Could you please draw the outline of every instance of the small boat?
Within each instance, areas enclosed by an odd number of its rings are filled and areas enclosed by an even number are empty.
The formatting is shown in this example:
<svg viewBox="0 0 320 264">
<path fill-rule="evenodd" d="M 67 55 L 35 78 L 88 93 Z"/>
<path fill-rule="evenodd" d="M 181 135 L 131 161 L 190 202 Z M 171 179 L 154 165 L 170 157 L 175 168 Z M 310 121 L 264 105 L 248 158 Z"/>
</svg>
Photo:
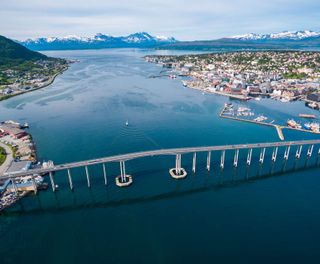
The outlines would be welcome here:
<svg viewBox="0 0 320 264">
<path fill-rule="evenodd" d="M 258 117 L 254 119 L 254 121 L 259 122 L 261 122 L 267 120 L 268 118 L 262 115 L 258 116 Z"/>
<path fill-rule="evenodd" d="M 308 103 L 308 106 L 313 109 L 317 108 L 317 104 L 314 102 L 310 103 Z"/>
<path fill-rule="evenodd" d="M 255 99 L 256 101 L 260 101 L 261 99 L 261 97 L 256 97 Z"/>
<path fill-rule="evenodd" d="M 287 124 L 289 127 L 296 128 L 297 124 L 296 121 L 295 121 L 292 119 L 291 119 L 287 121 Z"/>
<path fill-rule="evenodd" d="M 27 122 L 22 125 L 19 126 L 23 129 L 24 128 L 29 128 L 29 124 Z"/>
<path fill-rule="evenodd" d="M 310 123 L 306 123 L 302 126 L 307 130 L 311 130 L 311 124 Z"/>
<path fill-rule="evenodd" d="M 127 127 L 129 124 L 128 119 L 125 124 Z"/>
<path fill-rule="evenodd" d="M 319 133 L 319 127 L 320 127 L 319 123 L 311 123 L 310 126 L 312 131 L 318 133 Z"/>
</svg>

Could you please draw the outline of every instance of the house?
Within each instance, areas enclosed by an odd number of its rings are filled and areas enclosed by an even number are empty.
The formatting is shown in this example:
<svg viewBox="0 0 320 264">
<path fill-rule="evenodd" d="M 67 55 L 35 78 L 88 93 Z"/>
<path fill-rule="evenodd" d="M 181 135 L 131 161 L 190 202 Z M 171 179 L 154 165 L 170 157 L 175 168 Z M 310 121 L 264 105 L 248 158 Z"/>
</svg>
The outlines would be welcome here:
<svg viewBox="0 0 320 264">
<path fill-rule="evenodd" d="M 320 93 L 315 93 L 307 95 L 307 99 L 311 101 L 320 102 Z"/>
<path fill-rule="evenodd" d="M 10 136 L 14 138 L 19 139 L 23 137 L 28 135 L 27 132 L 22 129 L 18 126 L 17 125 L 4 123 L 0 125 L 0 132 L 2 133 L 6 133 L 10 135 Z"/>
</svg>

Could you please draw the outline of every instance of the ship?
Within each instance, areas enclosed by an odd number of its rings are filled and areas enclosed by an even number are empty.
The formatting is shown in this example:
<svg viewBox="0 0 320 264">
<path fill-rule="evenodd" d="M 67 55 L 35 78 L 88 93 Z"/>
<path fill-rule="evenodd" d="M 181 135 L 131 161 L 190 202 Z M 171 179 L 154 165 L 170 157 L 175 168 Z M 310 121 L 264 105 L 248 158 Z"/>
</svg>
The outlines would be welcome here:
<svg viewBox="0 0 320 264">
<path fill-rule="evenodd" d="M 314 119 L 316 118 L 316 116 L 312 114 L 299 114 L 299 117 L 307 118 Z"/>
<path fill-rule="evenodd" d="M 310 126 L 312 131 L 316 133 L 319 133 L 320 132 L 319 129 L 319 123 L 314 123 L 316 122 L 310 124 Z"/>
<path fill-rule="evenodd" d="M 297 123 L 295 120 L 291 119 L 287 121 L 287 124 L 289 127 L 296 128 L 298 124 Z"/>
</svg>

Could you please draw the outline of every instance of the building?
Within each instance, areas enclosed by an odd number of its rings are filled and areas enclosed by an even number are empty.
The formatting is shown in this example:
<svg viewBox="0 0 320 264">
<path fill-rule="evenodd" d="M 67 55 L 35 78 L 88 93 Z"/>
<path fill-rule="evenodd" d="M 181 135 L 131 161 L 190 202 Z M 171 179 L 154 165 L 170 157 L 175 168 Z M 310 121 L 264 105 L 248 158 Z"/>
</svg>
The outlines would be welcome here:
<svg viewBox="0 0 320 264">
<path fill-rule="evenodd" d="M 6 133 L 10 135 L 10 136 L 14 138 L 19 139 L 23 137 L 28 135 L 27 132 L 26 132 L 18 126 L 14 124 L 11 124 L 5 123 L 0 125 L 0 132 L 2 133 Z"/>
<path fill-rule="evenodd" d="M 307 95 L 307 99 L 311 101 L 320 102 L 320 93 L 315 93 Z"/>
</svg>

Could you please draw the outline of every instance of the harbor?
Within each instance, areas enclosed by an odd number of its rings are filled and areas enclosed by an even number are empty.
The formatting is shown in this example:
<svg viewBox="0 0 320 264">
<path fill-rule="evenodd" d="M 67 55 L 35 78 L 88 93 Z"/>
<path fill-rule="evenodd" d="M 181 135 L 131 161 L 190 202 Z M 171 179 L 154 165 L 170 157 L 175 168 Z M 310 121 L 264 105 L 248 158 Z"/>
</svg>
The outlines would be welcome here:
<svg viewBox="0 0 320 264">
<path fill-rule="evenodd" d="M 248 108 L 242 107 L 238 107 L 235 111 L 233 104 L 229 103 L 226 103 L 221 111 L 219 115 L 222 118 L 243 122 L 245 122 L 259 125 L 272 127 L 275 128 L 277 133 L 280 140 L 286 140 L 283 133 L 283 129 L 287 129 L 316 134 L 320 134 L 319 127 L 319 123 L 314 122 L 312 123 L 306 123 L 302 126 L 298 123 L 292 119 L 287 121 L 287 126 L 275 123 L 274 120 L 267 122 L 266 121 L 268 118 L 260 114 L 257 118 L 252 119 L 244 118 L 250 116 L 254 116 L 254 113 Z M 313 115 L 307 115 L 309 116 L 304 115 L 303 118 L 313 118 Z M 300 116 L 301 118 L 301 113 Z"/>
<path fill-rule="evenodd" d="M 52 162 L 42 162 L 44 163 L 37 162 L 36 148 L 31 136 L 28 132 L 29 124 L 25 123 L 21 124 L 12 120 L 8 120 L 0 123 L 0 147 L 5 151 L 5 158 L 2 164 L 0 164 L 0 212 L 5 209 L 11 206 L 27 195 L 31 193 L 37 194 L 38 189 L 45 190 L 47 187 L 47 183 L 43 182 L 43 174 L 34 174 L 16 178 L 14 180 L 5 178 L 13 172 L 26 172 L 30 170 L 42 167 L 44 168 L 52 166 Z"/>
</svg>

